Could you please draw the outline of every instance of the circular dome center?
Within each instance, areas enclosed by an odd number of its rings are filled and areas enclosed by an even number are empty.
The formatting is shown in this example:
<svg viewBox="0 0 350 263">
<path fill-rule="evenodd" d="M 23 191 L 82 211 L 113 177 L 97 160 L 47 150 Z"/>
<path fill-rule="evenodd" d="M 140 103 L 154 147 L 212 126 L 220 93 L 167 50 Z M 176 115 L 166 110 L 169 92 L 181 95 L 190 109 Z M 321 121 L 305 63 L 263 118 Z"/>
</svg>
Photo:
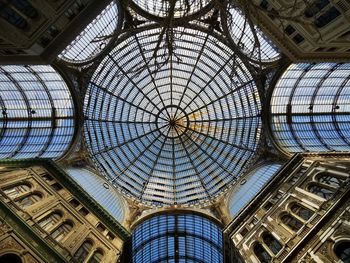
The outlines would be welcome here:
<svg viewBox="0 0 350 263">
<path fill-rule="evenodd" d="M 188 129 L 189 121 L 188 117 L 186 114 L 179 106 L 175 105 L 170 105 L 163 108 L 156 117 L 157 127 L 161 132 L 163 135 L 169 138 L 176 138 L 180 136 Z"/>
</svg>

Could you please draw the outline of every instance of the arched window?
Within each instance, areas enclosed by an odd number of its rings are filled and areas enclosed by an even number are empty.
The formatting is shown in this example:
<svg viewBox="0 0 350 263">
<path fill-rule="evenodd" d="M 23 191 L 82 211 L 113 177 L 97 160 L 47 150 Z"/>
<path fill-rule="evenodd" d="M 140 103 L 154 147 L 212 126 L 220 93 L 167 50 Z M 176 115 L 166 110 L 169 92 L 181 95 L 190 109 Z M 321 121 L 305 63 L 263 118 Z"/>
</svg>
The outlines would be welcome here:
<svg viewBox="0 0 350 263">
<path fill-rule="evenodd" d="M 62 218 L 62 214 L 58 212 L 53 212 L 48 216 L 43 219 L 38 223 L 41 228 L 46 231 L 48 231 L 54 227 L 54 226 L 58 224 L 58 223 Z"/>
<path fill-rule="evenodd" d="M 4 262 L 17 263 L 22 263 L 22 262 L 21 258 L 17 255 L 12 253 L 7 253 L 1 256 L 0 257 L 0 262 Z"/>
<path fill-rule="evenodd" d="M 308 221 L 311 217 L 313 215 L 313 211 L 302 206 L 297 203 L 293 203 L 290 208 L 294 215 L 296 215 L 302 219 L 306 221 Z"/>
<path fill-rule="evenodd" d="M 66 222 L 65 222 L 61 224 L 56 230 L 52 232 L 51 237 L 53 238 L 58 242 L 62 241 L 71 231 L 73 227 L 72 223 Z"/>
<path fill-rule="evenodd" d="M 280 242 L 271 234 L 266 232 L 262 236 L 264 242 L 271 251 L 272 253 L 276 255 L 282 248 L 282 246 Z"/>
<path fill-rule="evenodd" d="M 321 197 L 327 200 L 329 200 L 332 196 L 334 194 L 334 190 L 332 190 L 323 186 L 314 184 L 313 184 L 308 187 L 308 191 Z"/>
<path fill-rule="evenodd" d="M 254 246 L 254 253 L 261 263 L 270 263 L 272 258 L 270 255 L 264 248 L 261 244 L 257 243 Z"/>
<path fill-rule="evenodd" d="M 25 29 L 28 25 L 27 21 L 10 7 L 4 0 L 0 0 L 0 17 L 1 17 L 9 23 L 14 26 L 20 29 Z"/>
<path fill-rule="evenodd" d="M 98 263 L 102 261 L 103 255 L 103 251 L 99 249 L 97 250 L 96 250 L 88 262 L 89 263 Z"/>
<path fill-rule="evenodd" d="M 321 173 L 321 174 L 317 176 L 317 181 L 321 183 L 335 188 L 339 188 L 341 185 L 343 181 L 341 178 L 328 173 Z"/>
<path fill-rule="evenodd" d="M 336 244 L 335 249 L 335 251 L 334 251 L 338 258 L 342 260 L 345 263 L 350 263 L 350 241 L 346 240 L 348 241 L 339 242 L 341 243 Z"/>
<path fill-rule="evenodd" d="M 38 13 L 36 9 L 26 0 L 12 0 L 11 3 L 15 9 L 16 9 L 22 13 L 26 16 L 33 19 L 34 17 L 35 19 L 38 15 Z M 0 0 L 0 1 L 4 1 L 2 0 Z"/>
<path fill-rule="evenodd" d="M 87 257 L 92 248 L 92 242 L 90 241 L 85 241 L 79 248 L 74 255 L 74 260 L 75 258 L 76 262 L 83 262 Z"/>
<path fill-rule="evenodd" d="M 41 194 L 37 193 L 33 194 L 30 194 L 23 197 L 15 201 L 16 204 L 23 209 L 24 209 L 32 205 L 41 200 L 42 196 Z"/>
<path fill-rule="evenodd" d="M 26 193 L 30 191 L 31 187 L 30 185 L 26 183 L 21 183 L 23 184 L 18 184 L 4 189 L 4 192 L 9 198 L 14 199 L 24 193 Z"/>
<path fill-rule="evenodd" d="M 289 227 L 289 228 L 295 232 L 297 232 L 303 225 L 303 223 L 291 215 L 289 214 L 285 214 L 287 215 L 283 215 L 281 218 L 282 223 Z"/>
</svg>

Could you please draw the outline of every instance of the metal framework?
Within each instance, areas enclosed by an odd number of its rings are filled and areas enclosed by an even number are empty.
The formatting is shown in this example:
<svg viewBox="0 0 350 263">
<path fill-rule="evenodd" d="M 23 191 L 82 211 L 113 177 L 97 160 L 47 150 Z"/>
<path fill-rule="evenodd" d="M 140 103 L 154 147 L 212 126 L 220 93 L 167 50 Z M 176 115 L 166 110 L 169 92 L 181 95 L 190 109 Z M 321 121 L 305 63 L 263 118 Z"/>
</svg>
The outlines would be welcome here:
<svg viewBox="0 0 350 263">
<path fill-rule="evenodd" d="M 350 151 L 350 108 L 349 104 L 350 98 L 350 64 L 323 63 L 313 64 L 300 64 L 292 64 L 285 72 L 277 83 L 273 91 L 271 99 L 270 117 L 272 134 L 277 145 L 284 151 L 289 153 L 311 151 L 311 152 L 334 151 Z"/>
<path fill-rule="evenodd" d="M 70 168 L 64 169 L 71 178 L 72 178 L 92 197 L 116 220 L 122 224 L 125 218 L 126 208 L 124 203 L 114 188 L 109 186 L 109 184 L 102 178 L 86 169 L 80 168 Z"/>
<path fill-rule="evenodd" d="M 222 24 L 225 31 L 230 40 L 249 58 L 257 62 L 272 62 L 278 60 L 280 57 L 280 52 L 278 49 L 265 35 L 256 25 L 251 25 L 246 17 L 242 13 L 239 9 L 231 7 L 226 15 L 225 13 L 226 20 L 222 18 Z"/>
<path fill-rule="evenodd" d="M 278 172 L 282 165 L 275 163 L 266 163 L 261 165 L 260 165 L 247 174 L 233 189 L 229 197 L 228 206 L 230 214 L 233 217 L 237 216 L 241 210 L 248 204 L 273 176 Z"/>
<path fill-rule="evenodd" d="M 125 194 L 150 205 L 196 204 L 209 201 L 221 194 L 231 186 L 241 174 L 256 151 L 260 138 L 261 126 L 259 94 L 249 71 L 239 59 L 231 60 L 234 55 L 231 49 L 207 32 L 189 28 L 174 28 L 174 44 L 176 48 L 170 57 L 164 49 L 154 60 L 153 49 L 158 40 L 160 29 L 156 28 L 143 31 L 121 41 L 112 52 L 106 56 L 94 73 L 85 96 L 85 139 L 92 158 L 100 169 L 113 184 Z"/>
<path fill-rule="evenodd" d="M 50 158 L 56 159 L 60 157 L 67 151 L 71 144 L 75 130 L 74 111 L 74 105 L 70 91 L 62 77 L 50 66 L 0 66 L 0 106 L 1 110 L 0 117 L 0 159 L 7 158 L 31 158 L 35 157 Z"/>
<path fill-rule="evenodd" d="M 133 0 L 128 3 L 131 8 L 141 15 L 150 19 L 155 20 L 160 20 L 165 18 L 172 14 L 174 14 L 170 16 L 175 19 L 184 18 L 187 20 L 192 19 L 199 16 L 203 14 L 211 8 L 211 0 L 180 0 L 174 1 L 174 6 L 172 6 L 173 1 L 149 0 Z"/>
<path fill-rule="evenodd" d="M 146 220 L 140 224 L 134 229 L 132 237 L 132 245 L 133 263 L 140 263 L 171 262 L 175 263 L 179 262 L 184 263 L 223 263 L 223 239 L 221 227 L 209 219 L 205 217 L 195 214 L 165 214 L 158 215 Z"/>
<path fill-rule="evenodd" d="M 113 38 L 112 36 L 117 30 L 121 28 L 122 22 L 122 13 L 121 7 L 119 3 L 115 1 L 111 1 L 111 3 L 89 24 L 85 27 L 82 31 L 61 53 L 58 57 L 63 60 L 67 62 L 77 64 L 86 63 L 92 60 L 102 52 L 109 44 Z"/>
</svg>

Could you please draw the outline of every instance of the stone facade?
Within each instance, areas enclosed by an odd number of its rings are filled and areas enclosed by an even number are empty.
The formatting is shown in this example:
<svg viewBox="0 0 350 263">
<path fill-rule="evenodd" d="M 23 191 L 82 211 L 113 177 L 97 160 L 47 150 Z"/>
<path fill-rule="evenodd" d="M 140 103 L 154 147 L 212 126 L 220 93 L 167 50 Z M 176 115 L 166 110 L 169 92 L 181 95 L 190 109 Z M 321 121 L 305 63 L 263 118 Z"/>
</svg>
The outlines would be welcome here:
<svg viewBox="0 0 350 263">
<path fill-rule="evenodd" d="M 350 177 L 349 170 L 350 164 L 348 156 L 341 154 L 313 155 L 301 154 L 295 156 L 237 217 L 228 225 L 224 231 L 229 239 L 233 242 L 235 248 L 246 262 L 264 262 L 257 254 L 265 256 L 266 262 L 343 262 L 335 255 L 335 248 L 340 241 L 350 240 L 350 191 L 349 187 Z"/>
<path fill-rule="evenodd" d="M 57 258 L 50 259 L 50 262 L 60 262 L 64 261 L 75 262 L 86 262 L 93 257 L 101 258 L 101 262 L 117 262 L 122 250 L 124 241 L 128 238 L 128 232 L 119 225 L 119 229 L 114 227 L 113 224 L 118 225 L 119 223 L 110 218 L 103 220 L 104 215 L 87 203 L 95 201 L 87 200 L 87 196 L 79 195 L 80 188 L 71 182 L 69 187 L 62 174 L 53 175 L 53 171 L 59 168 L 50 169 L 46 168 L 55 164 L 42 161 L 33 161 L 32 165 L 30 162 L 14 164 L 1 164 L 0 174 L 1 178 L 0 187 L 1 212 L 0 217 L 0 256 L 7 253 L 19 254 L 24 262 L 49 262 L 49 255 L 54 254 Z M 81 248 L 85 242 L 86 248 L 84 253 Z M 33 239 L 38 240 L 37 245 L 33 245 Z M 77 187 L 76 191 L 72 190 Z"/>
</svg>

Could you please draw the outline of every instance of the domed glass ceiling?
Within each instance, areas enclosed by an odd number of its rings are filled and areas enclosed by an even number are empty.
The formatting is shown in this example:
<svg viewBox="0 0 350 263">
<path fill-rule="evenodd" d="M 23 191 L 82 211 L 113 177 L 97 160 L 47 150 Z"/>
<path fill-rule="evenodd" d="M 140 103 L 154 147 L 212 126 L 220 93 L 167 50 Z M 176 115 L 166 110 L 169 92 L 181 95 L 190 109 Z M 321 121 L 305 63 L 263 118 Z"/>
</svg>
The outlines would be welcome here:
<svg viewBox="0 0 350 263">
<path fill-rule="evenodd" d="M 91 156 L 98 167 L 112 183 L 126 195 L 152 205 L 192 204 L 208 201 L 223 193 L 241 175 L 249 160 L 255 153 L 260 137 L 261 127 L 259 94 L 249 71 L 232 50 L 212 35 L 196 29 L 174 27 L 173 53 L 169 56 L 167 48 L 160 48 L 156 55 L 157 64 L 154 59 L 154 50 L 157 44 L 161 29 L 157 28 L 145 30 L 123 40 L 101 62 L 90 81 L 85 98 L 85 139 Z M 164 40 L 159 47 L 165 47 Z"/>
</svg>

